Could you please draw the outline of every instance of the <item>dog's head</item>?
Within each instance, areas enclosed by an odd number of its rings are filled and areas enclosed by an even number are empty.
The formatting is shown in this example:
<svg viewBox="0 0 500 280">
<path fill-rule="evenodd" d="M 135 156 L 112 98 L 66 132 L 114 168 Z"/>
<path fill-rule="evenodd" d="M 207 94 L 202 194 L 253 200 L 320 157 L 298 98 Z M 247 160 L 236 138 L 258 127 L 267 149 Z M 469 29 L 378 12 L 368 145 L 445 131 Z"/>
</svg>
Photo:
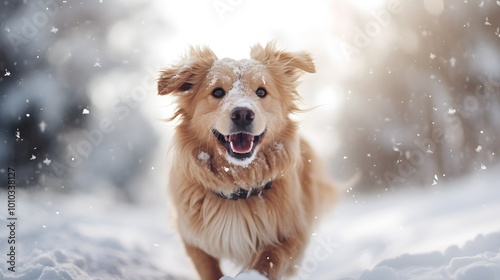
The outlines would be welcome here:
<svg viewBox="0 0 500 280">
<path fill-rule="evenodd" d="M 257 45 L 251 48 L 251 59 L 234 60 L 229 58 L 219 59 L 209 48 L 191 48 L 188 54 L 177 64 L 162 71 L 158 84 L 159 95 L 172 94 L 178 96 L 178 108 L 174 117 L 180 117 L 181 121 L 179 128 L 185 132 L 186 141 L 191 141 L 201 146 L 216 146 L 219 154 L 224 155 L 228 162 L 234 165 L 247 166 L 255 157 L 261 145 L 272 143 L 272 139 L 278 136 L 290 121 L 288 115 L 298 109 L 294 103 L 298 96 L 296 89 L 298 79 L 303 71 L 313 73 L 315 69 L 310 55 L 306 53 L 294 53 L 277 50 L 272 43 L 264 47 Z"/>
</svg>

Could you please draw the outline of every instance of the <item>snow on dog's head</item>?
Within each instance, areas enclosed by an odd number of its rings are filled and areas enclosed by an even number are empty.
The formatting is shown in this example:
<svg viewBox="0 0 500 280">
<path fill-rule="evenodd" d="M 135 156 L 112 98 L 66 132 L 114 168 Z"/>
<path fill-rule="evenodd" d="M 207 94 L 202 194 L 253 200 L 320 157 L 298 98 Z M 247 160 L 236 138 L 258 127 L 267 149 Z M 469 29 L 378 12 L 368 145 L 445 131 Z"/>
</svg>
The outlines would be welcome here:
<svg viewBox="0 0 500 280">
<path fill-rule="evenodd" d="M 309 54 L 288 52 L 276 49 L 272 42 L 264 47 L 257 45 L 251 48 L 250 59 L 235 60 L 228 58 L 219 59 L 209 48 L 191 48 L 180 62 L 162 71 L 158 84 L 159 95 L 172 94 L 177 97 L 178 108 L 173 118 L 179 117 L 180 123 L 177 132 L 182 137 L 181 144 L 190 143 L 194 158 L 201 152 L 208 153 L 212 157 L 221 156 L 227 165 L 237 166 L 246 168 L 254 161 L 264 147 L 271 147 L 293 125 L 288 117 L 290 113 L 298 110 L 295 101 L 299 98 L 296 89 L 298 79 L 303 71 L 314 73 L 314 65 Z"/>
</svg>

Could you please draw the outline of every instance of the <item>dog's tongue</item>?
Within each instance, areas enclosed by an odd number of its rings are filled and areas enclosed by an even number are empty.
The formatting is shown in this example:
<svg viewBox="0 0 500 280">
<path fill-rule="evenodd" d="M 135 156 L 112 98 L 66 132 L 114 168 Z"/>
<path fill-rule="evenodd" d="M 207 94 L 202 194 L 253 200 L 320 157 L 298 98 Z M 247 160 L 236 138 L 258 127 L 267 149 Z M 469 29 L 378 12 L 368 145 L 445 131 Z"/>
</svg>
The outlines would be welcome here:
<svg viewBox="0 0 500 280">
<path fill-rule="evenodd" d="M 253 147 L 253 144 L 254 136 L 244 133 L 239 133 L 237 134 L 233 134 L 229 136 L 229 140 L 231 149 L 234 153 L 243 154 L 247 153 L 251 151 Z"/>
</svg>

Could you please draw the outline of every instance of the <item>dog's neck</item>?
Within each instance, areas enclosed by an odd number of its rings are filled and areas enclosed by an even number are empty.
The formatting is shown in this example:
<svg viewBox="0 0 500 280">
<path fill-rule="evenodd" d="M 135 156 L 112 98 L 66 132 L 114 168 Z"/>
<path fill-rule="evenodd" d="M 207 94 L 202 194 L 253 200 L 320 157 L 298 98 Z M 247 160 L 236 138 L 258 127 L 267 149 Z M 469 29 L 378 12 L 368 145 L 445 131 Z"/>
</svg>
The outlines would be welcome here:
<svg viewBox="0 0 500 280">
<path fill-rule="evenodd" d="M 211 191 L 214 193 L 214 194 L 222 198 L 229 200 L 247 199 L 248 198 L 252 196 L 261 196 L 264 191 L 267 190 L 271 189 L 272 185 L 272 181 L 270 181 L 260 186 L 253 188 L 249 190 L 248 189 L 240 188 L 233 192 L 229 194 L 222 192 Z"/>
</svg>

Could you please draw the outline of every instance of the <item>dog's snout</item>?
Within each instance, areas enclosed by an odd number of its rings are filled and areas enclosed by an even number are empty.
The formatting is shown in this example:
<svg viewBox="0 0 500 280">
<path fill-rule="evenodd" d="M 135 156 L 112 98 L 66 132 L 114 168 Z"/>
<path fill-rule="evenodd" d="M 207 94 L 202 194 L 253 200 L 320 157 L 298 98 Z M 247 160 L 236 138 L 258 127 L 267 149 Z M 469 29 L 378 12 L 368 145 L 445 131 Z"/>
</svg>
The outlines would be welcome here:
<svg viewBox="0 0 500 280">
<path fill-rule="evenodd" d="M 252 123 L 255 117 L 255 114 L 251 109 L 242 107 L 237 107 L 232 111 L 231 115 L 231 119 L 235 125 L 239 127 L 243 127 L 247 126 Z"/>
</svg>

